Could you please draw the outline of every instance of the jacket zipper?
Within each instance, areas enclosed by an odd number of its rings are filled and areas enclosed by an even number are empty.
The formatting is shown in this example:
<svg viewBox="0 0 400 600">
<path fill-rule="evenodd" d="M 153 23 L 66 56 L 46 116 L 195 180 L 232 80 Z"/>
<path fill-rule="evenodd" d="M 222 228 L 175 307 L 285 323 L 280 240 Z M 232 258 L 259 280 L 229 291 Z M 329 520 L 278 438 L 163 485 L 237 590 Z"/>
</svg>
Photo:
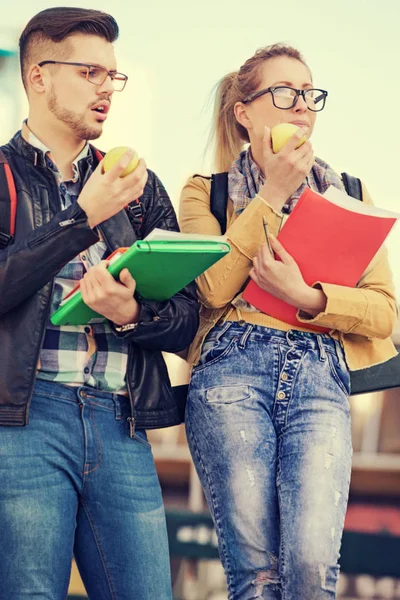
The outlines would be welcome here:
<svg viewBox="0 0 400 600">
<path fill-rule="evenodd" d="M 130 405 L 131 415 L 127 417 L 127 421 L 129 426 L 129 435 L 131 439 L 134 438 L 136 425 L 136 420 L 134 414 L 134 404 L 130 384 L 129 377 L 131 362 L 131 351 L 129 347 L 128 351 L 127 372 L 127 385 Z M 106 234 L 101 224 L 96 227 L 100 232 L 103 238 L 103 240 L 110 249 L 113 246 L 110 244 Z"/>
<path fill-rule="evenodd" d="M 129 428 L 130 436 L 131 440 L 134 436 L 135 432 L 135 418 L 133 417 L 128 417 L 127 420 L 129 424 Z"/>
<path fill-rule="evenodd" d="M 72 225 L 76 223 L 83 222 L 86 220 L 83 217 L 79 219 L 72 218 L 58 223 L 58 227 L 65 228 Z M 39 238 L 35 239 L 31 244 L 35 246 L 40 244 L 55 235 L 55 231 L 53 230 Z"/>
<path fill-rule="evenodd" d="M 131 372 L 131 357 L 132 353 L 130 348 L 128 348 L 128 352 L 127 371 L 126 375 L 127 381 L 127 385 L 130 403 L 131 415 L 127 419 L 129 426 L 129 433 L 131 440 L 134 436 L 135 432 L 136 422 L 134 414 L 134 406 L 131 389 L 129 375 Z"/>
</svg>

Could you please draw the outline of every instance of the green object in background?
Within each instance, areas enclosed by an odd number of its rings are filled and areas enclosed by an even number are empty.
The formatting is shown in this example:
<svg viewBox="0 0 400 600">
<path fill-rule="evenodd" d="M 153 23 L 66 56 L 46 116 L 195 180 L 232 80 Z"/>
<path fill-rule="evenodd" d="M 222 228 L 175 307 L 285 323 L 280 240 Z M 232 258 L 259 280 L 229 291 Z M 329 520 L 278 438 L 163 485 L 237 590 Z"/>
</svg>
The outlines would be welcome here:
<svg viewBox="0 0 400 600">
<path fill-rule="evenodd" d="M 8 57 L 15 56 L 17 53 L 14 51 L 4 49 L 0 48 L 0 57 Z"/>
<path fill-rule="evenodd" d="M 197 559 L 219 559 L 217 544 L 217 539 L 210 513 L 206 512 L 200 513 L 195 513 L 190 511 L 178 510 L 167 510 L 166 515 L 167 529 L 170 553 L 171 557 L 175 557 Z"/>
<path fill-rule="evenodd" d="M 136 281 L 136 291 L 144 299 L 162 301 L 169 299 L 230 251 L 230 245 L 226 242 L 216 241 L 160 240 L 138 240 L 128 249 L 109 265 L 108 270 L 117 279 L 122 269 L 127 268 Z M 83 301 L 81 291 L 76 291 L 73 296 L 65 301 L 51 317 L 52 325 L 84 325 L 94 318 L 105 319 L 86 305 Z"/>
<path fill-rule="evenodd" d="M 373 577 L 387 577 L 400 578 L 400 536 L 388 534 L 364 533 L 345 530 L 343 534 L 340 563 L 342 572 L 354 574 L 367 574 Z"/>
</svg>

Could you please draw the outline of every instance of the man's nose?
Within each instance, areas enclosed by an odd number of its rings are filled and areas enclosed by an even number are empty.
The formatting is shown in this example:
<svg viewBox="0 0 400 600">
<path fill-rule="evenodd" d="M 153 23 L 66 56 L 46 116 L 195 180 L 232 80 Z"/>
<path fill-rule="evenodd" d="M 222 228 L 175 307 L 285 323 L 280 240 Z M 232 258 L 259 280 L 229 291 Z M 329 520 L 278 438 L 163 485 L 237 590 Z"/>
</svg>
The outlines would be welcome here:
<svg viewBox="0 0 400 600">
<path fill-rule="evenodd" d="M 101 86 L 98 86 L 98 94 L 102 94 L 107 93 L 107 95 L 112 95 L 114 92 L 114 85 L 110 75 L 108 75 L 105 80 Z"/>
</svg>

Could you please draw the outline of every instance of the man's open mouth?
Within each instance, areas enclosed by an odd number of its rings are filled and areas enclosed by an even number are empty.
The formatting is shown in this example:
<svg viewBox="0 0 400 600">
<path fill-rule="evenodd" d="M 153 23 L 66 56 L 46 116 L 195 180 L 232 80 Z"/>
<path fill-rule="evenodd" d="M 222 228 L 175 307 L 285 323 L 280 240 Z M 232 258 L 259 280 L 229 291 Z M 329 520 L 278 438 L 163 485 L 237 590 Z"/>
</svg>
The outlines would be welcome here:
<svg viewBox="0 0 400 600">
<path fill-rule="evenodd" d="M 104 102 L 96 105 L 91 109 L 92 111 L 97 112 L 100 114 L 104 114 L 104 115 L 108 113 L 110 108 L 110 104 L 106 102 Z"/>
</svg>

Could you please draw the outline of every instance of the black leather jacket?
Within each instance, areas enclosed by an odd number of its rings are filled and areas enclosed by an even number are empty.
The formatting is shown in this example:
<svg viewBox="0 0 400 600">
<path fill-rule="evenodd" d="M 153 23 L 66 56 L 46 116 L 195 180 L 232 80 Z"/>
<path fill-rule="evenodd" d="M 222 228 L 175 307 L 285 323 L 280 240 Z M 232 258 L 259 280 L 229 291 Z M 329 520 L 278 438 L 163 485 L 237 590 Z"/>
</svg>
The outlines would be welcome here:
<svg viewBox="0 0 400 600">
<path fill-rule="evenodd" d="M 29 144 L 17 133 L 9 143 L 1 148 L 11 167 L 17 191 L 18 201 L 15 239 L 13 243 L 0 251 L 0 425 L 23 426 L 27 424 L 37 365 L 48 318 L 54 278 L 61 268 L 79 253 L 98 241 L 98 235 L 88 226 L 86 214 L 76 203 L 61 211 L 59 192 L 53 173 L 46 167 L 43 154 Z M 191 283 L 167 302 L 142 301 L 139 325 L 134 331 L 114 334 L 129 338 L 127 381 L 132 411 L 131 424 L 141 428 L 158 428 L 179 424 L 183 419 L 183 405 L 179 406 L 172 390 L 161 351 L 176 352 L 188 347 L 198 327 L 198 307 L 195 284 Z M 165 189 L 155 174 L 149 170 L 149 177 L 142 197 L 143 219 L 140 229 L 140 237 L 144 237 L 155 227 L 177 231 L 178 225 L 174 211 Z M 129 207 L 98 226 L 110 252 L 119 247 L 131 245 L 138 237 L 133 213 Z M 95 165 L 97 160 L 91 147 Z"/>
</svg>

